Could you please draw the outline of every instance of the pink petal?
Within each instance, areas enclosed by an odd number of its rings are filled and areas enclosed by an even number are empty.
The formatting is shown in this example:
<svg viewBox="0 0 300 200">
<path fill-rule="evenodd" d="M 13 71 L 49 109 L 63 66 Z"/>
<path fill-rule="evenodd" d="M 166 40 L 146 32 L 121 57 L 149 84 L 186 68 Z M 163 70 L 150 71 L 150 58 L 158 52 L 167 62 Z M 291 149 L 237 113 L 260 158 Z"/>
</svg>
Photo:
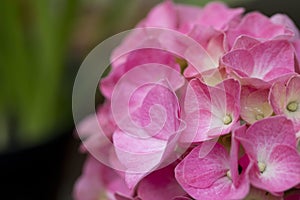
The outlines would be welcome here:
<svg viewBox="0 0 300 200">
<path fill-rule="evenodd" d="M 271 153 L 265 162 L 266 162 L 266 170 L 262 173 L 255 171 L 255 168 L 251 171 L 250 176 L 250 180 L 252 184 L 256 187 L 267 190 L 273 192 L 282 192 L 291 188 L 295 186 L 300 183 L 300 156 L 296 149 L 292 147 L 285 145 L 278 145 L 273 148 Z"/>
<path fill-rule="evenodd" d="M 294 100 L 300 101 L 300 75 L 296 75 L 292 77 L 291 78 L 288 82 L 287 85 L 288 86 L 287 89 L 287 100 L 290 101 L 296 101 Z"/>
<path fill-rule="evenodd" d="M 83 173 L 79 179 L 77 181 L 74 187 L 73 195 L 74 199 L 79 200 L 93 200 L 99 198 L 101 194 L 102 190 L 103 184 L 101 180 L 101 169 L 102 165 L 96 160 L 91 157 L 89 157 L 84 166 Z"/>
<path fill-rule="evenodd" d="M 113 136 L 113 140 L 116 152 L 121 163 L 125 165 L 130 171 L 135 172 L 147 172 L 157 165 L 162 157 L 164 151 L 166 147 L 167 141 L 154 138 L 155 137 L 147 138 L 139 138 L 127 133 L 117 130 Z"/>
<path fill-rule="evenodd" d="M 212 151 L 210 151 L 208 155 L 203 158 L 199 158 L 199 152 L 201 149 L 201 145 L 195 148 L 186 156 L 182 162 L 178 164 L 175 171 L 178 182 L 182 185 L 185 190 L 185 186 L 189 187 L 202 188 L 206 188 L 210 186 L 217 180 L 226 175 L 226 173 L 229 168 L 229 158 L 227 153 L 224 147 L 218 144 L 216 144 Z"/>
<path fill-rule="evenodd" d="M 299 31 L 297 27 L 294 23 L 287 15 L 283 14 L 276 14 L 274 15 L 270 18 L 272 22 L 276 24 L 285 26 L 288 29 L 294 33 L 294 39 L 299 38 Z"/>
<path fill-rule="evenodd" d="M 169 166 L 154 172 L 150 174 L 141 181 L 138 187 L 137 193 L 140 198 L 144 200 L 151 200 L 155 199 L 160 200 L 165 200 L 174 198 L 178 196 L 182 196 L 187 194 L 186 193 L 180 186 L 177 182 L 174 176 L 174 168 L 171 164 L 171 166 Z"/>
<path fill-rule="evenodd" d="M 250 51 L 238 49 L 230 52 L 223 57 L 222 61 L 227 68 L 228 72 L 235 71 L 241 78 L 245 77 L 254 78 L 260 79 L 266 82 L 270 82 L 287 74 L 290 74 L 294 72 L 294 51 L 289 42 L 280 40 L 274 40 L 259 44 L 253 47 Z"/>
<path fill-rule="evenodd" d="M 246 77 L 250 75 L 253 71 L 253 67 L 255 64 L 254 58 L 253 57 L 248 50 L 237 49 L 226 54 L 222 57 L 222 62 L 225 66 L 227 69 L 227 70 L 230 74 L 231 70 L 234 70 L 239 76 L 243 77 Z"/>
<path fill-rule="evenodd" d="M 93 135 L 100 134 L 98 135 L 103 135 L 103 137 L 107 136 L 105 137 L 111 138 L 111 136 L 115 128 L 115 123 L 113 120 L 110 105 L 111 107 L 110 101 L 106 101 L 104 104 L 99 106 L 96 116 L 93 114 L 89 115 L 76 126 L 77 132 L 79 136 L 81 139 L 85 139 Z M 97 130 L 101 131 L 101 133 L 99 132 L 98 134 Z"/>
<path fill-rule="evenodd" d="M 230 21 L 234 20 L 234 19 L 239 17 L 244 11 L 244 9 L 242 8 L 231 9 L 226 6 L 225 4 L 217 2 L 213 2 L 208 4 L 204 7 L 199 19 L 198 18 L 198 23 L 203 25 L 210 26 L 218 30 L 222 30 L 226 29 Z"/>
<path fill-rule="evenodd" d="M 236 170 L 237 161 L 236 157 L 230 160 L 227 152 L 224 147 L 217 143 L 213 149 L 203 158 L 199 158 L 199 151 L 201 151 L 202 146 L 199 146 L 193 149 L 177 166 L 175 170 L 175 175 L 177 180 L 187 193 L 191 196 L 196 199 L 242 199 L 246 196 L 249 190 L 249 182 L 247 174 L 248 170 L 246 169 L 237 179 L 237 186 L 234 185 L 232 180 L 227 175 L 229 168 L 229 164 L 234 168 L 231 170 Z M 231 156 L 237 156 L 237 152 L 238 148 L 235 146 L 231 153 Z M 233 173 L 237 173 L 237 170 Z"/>
<path fill-rule="evenodd" d="M 174 92 L 183 85 L 184 81 L 183 77 L 176 71 L 168 67 L 151 63 L 153 64 L 142 65 L 131 70 L 123 76 L 115 87 L 112 99 L 112 112 L 117 126 L 122 130 L 130 134 L 137 135 L 141 137 L 147 137 L 157 135 L 158 138 L 166 139 L 171 135 L 177 132 L 179 125 L 178 115 L 179 111 L 179 107 L 177 98 Z"/>
<path fill-rule="evenodd" d="M 248 128 L 245 134 L 236 134 L 237 139 L 241 142 L 247 153 L 251 157 L 255 160 L 260 156 L 265 156 L 269 154 L 273 148 L 277 145 L 283 145 L 296 146 L 296 141 L 294 128 L 292 122 L 284 117 L 280 116 L 276 116 L 274 117 L 270 117 L 256 122 Z"/>
<path fill-rule="evenodd" d="M 237 38 L 241 35 L 244 35 L 260 39 L 271 39 L 277 36 L 283 35 L 287 32 L 285 32 L 285 27 L 281 25 L 275 24 L 267 17 L 257 12 L 251 12 L 245 16 L 239 25 L 233 29 L 230 29 L 227 34 L 230 46 L 231 45 L 232 46 Z"/>
<path fill-rule="evenodd" d="M 177 17 L 176 14 L 176 10 L 172 2 L 170 1 L 165 1 L 165 2 L 158 5 L 152 9 L 144 21 L 144 26 L 147 27 L 161 27 L 166 28 L 175 29 L 177 25 L 177 20 L 176 22 Z"/>
<path fill-rule="evenodd" d="M 285 83 L 279 82 L 277 82 L 273 84 L 270 90 L 269 99 L 271 105 L 273 109 L 276 114 L 283 114 L 284 108 L 285 110 L 286 98 L 286 90 Z"/>
<path fill-rule="evenodd" d="M 161 139 L 167 140 L 171 135 L 176 134 L 180 125 L 180 121 L 178 118 L 179 106 L 176 94 L 168 88 L 158 84 L 154 85 L 150 84 L 148 85 L 142 86 L 135 91 L 132 95 L 129 102 L 129 111 L 131 115 L 131 120 L 140 126 L 140 130 L 138 129 L 132 129 L 131 133 L 136 135 L 140 135 L 141 129 L 144 129 L 147 137 L 152 136 Z"/>
<path fill-rule="evenodd" d="M 125 171 L 125 180 L 129 188 L 134 188 L 140 180 L 152 171 L 158 168 L 169 164 L 178 158 L 177 152 L 175 152 L 178 139 L 179 135 L 171 136 L 168 141 L 154 138 L 136 138 L 129 134 L 120 131 L 116 131 L 113 136 L 115 149 L 118 158 L 120 162 L 123 166 L 123 171 Z"/>
<path fill-rule="evenodd" d="M 240 87 L 239 83 L 233 79 L 229 79 L 222 82 L 214 87 L 207 86 L 198 79 L 192 79 L 187 89 L 183 109 L 183 113 L 182 117 L 185 122 L 187 127 L 182 134 L 181 138 L 180 138 L 182 142 L 190 142 L 203 141 L 208 140 L 223 134 L 230 132 L 231 128 L 238 118 L 239 114 L 239 109 Z M 224 121 L 225 118 L 229 120 L 227 125 Z"/>
<path fill-rule="evenodd" d="M 193 26 L 194 23 L 196 23 L 196 19 L 198 18 L 202 11 L 202 10 L 200 7 L 188 5 L 182 4 L 177 4 L 175 5 L 177 12 L 178 28 L 181 32 L 186 33 L 189 31 L 191 26 Z"/>
<path fill-rule="evenodd" d="M 172 68 L 179 73 L 179 65 L 175 61 L 174 55 L 170 53 L 160 50 L 161 46 L 157 40 L 154 41 L 150 41 L 155 45 L 154 49 L 145 48 L 139 47 L 141 45 L 147 46 L 146 41 L 142 42 L 137 46 L 135 47 L 128 46 L 127 48 L 125 45 L 124 50 L 126 54 L 126 58 L 123 64 L 118 66 L 117 68 L 112 68 L 112 70 L 108 76 L 101 80 L 100 87 L 101 91 L 106 98 L 110 99 L 115 86 L 123 75 L 133 68 L 144 64 L 155 63 L 162 64 Z M 148 75 L 155 75 L 153 73 Z M 142 30 L 136 31 L 141 32 Z M 152 72 L 149 70 L 150 74 Z"/>
<path fill-rule="evenodd" d="M 242 35 L 238 37 L 235 42 L 232 49 L 249 49 L 260 43 L 257 39 L 256 39 L 248 36 Z"/>
<path fill-rule="evenodd" d="M 289 42 L 283 41 L 277 40 L 279 41 L 271 41 L 263 43 L 252 48 L 250 51 L 255 61 L 255 65 L 251 75 L 251 77 L 257 77 L 262 79 L 266 81 L 269 81 L 278 77 L 286 73 L 290 73 L 294 71 L 294 51 Z"/>
<path fill-rule="evenodd" d="M 113 194 L 117 192 L 123 195 L 127 196 L 131 196 L 133 192 L 127 187 L 123 179 L 118 175 L 116 171 L 104 165 L 94 158 L 89 156 L 84 166 L 83 173 L 76 183 L 73 193 L 75 199 L 82 200 L 92 200 L 97 199 L 106 194 L 108 196 L 113 196 Z"/>
</svg>

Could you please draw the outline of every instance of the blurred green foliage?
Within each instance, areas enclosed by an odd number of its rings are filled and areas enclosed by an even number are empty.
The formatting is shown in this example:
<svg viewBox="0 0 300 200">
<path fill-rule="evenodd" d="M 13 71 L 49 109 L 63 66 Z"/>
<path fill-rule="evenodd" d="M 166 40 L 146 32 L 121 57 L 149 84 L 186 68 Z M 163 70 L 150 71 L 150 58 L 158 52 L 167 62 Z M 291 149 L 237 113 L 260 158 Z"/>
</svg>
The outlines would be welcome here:
<svg viewBox="0 0 300 200">
<path fill-rule="evenodd" d="M 3 142 L 6 138 L 13 145 L 27 144 L 43 139 L 57 124 L 60 129 L 66 122 L 66 109 L 62 82 L 66 57 L 65 56 L 68 45 L 71 28 L 73 24 L 73 20 L 79 4 L 79 0 L 33 0 L 21 1 L 2 0 L 0 11 L 0 41 L 1 45 L 0 56 L 1 63 L 0 76 L 1 91 L 0 106 L 0 140 Z"/>
</svg>

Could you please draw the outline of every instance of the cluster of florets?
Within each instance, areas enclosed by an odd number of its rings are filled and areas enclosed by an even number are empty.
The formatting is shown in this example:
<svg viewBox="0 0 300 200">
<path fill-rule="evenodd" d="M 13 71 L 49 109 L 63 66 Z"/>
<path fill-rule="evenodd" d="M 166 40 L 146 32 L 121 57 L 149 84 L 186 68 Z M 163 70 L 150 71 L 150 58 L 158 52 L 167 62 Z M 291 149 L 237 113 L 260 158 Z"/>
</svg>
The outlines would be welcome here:
<svg viewBox="0 0 300 200">
<path fill-rule="evenodd" d="M 215 200 L 224 199 L 287 199 L 300 198 L 299 186 L 300 182 L 300 156 L 297 147 L 300 135 L 300 77 L 299 73 L 300 45 L 299 31 L 294 24 L 286 15 L 280 14 L 268 17 L 258 12 L 245 13 L 241 7 L 232 9 L 221 3 L 211 3 L 202 8 L 175 4 L 170 1 L 166 1 L 150 11 L 148 15 L 112 54 L 111 70 L 108 76 L 100 81 L 100 90 L 106 99 L 97 112 L 98 120 L 85 119 L 77 128 L 80 136 L 85 138 L 83 150 L 88 149 L 91 154 L 86 162 L 82 175 L 76 185 L 74 192 L 76 199 L 89 200 L 99 199 L 103 195 L 110 199 L 174 200 L 195 199 Z M 103 153 L 107 155 L 109 162 L 116 170 L 107 167 L 92 156 Z M 101 142 L 104 136 L 111 142 L 113 148 L 108 148 Z M 99 124 L 102 128 L 103 134 L 94 131 Z"/>
</svg>

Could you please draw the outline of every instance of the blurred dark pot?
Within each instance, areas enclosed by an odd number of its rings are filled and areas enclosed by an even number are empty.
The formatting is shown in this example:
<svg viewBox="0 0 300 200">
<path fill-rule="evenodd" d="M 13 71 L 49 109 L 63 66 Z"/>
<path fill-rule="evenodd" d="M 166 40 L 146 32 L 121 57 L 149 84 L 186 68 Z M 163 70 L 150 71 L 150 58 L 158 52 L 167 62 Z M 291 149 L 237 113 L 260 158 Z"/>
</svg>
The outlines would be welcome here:
<svg viewBox="0 0 300 200">
<path fill-rule="evenodd" d="M 1 199 L 16 200 L 54 200 L 58 187 L 64 155 L 68 140 L 72 137 L 71 131 L 64 132 L 66 133 L 59 134 L 54 138 L 36 146 L 24 149 L 4 153 L 0 154 L 0 175 Z"/>
</svg>

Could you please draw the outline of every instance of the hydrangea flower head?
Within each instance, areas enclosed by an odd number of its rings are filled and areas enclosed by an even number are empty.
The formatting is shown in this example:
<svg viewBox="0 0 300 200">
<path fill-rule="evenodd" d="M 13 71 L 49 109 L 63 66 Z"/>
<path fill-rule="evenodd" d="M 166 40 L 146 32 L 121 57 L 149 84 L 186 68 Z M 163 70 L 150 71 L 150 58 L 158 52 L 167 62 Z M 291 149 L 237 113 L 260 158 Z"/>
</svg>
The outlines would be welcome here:
<svg viewBox="0 0 300 200">
<path fill-rule="evenodd" d="M 123 40 L 112 52 L 110 57 L 111 67 L 108 75 L 100 80 L 99 87 L 105 99 L 94 114 L 90 115 L 77 126 L 78 135 L 83 141 L 81 149 L 88 157 L 81 176 L 75 184 L 73 195 L 76 200 L 96 200 L 102 197 L 111 200 L 209 200 L 256 199 L 260 200 L 299 199 L 300 169 L 300 36 L 298 28 L 289 17 L 283 14 L 276 14 L 270 17 L 256 11 L 244 14 L 244 8 L 230 8 L 221 2 L 212 2 L 203 7 L 179 4 L 166 0 L 153 8 L 149 13 Z"/>
</svg>

